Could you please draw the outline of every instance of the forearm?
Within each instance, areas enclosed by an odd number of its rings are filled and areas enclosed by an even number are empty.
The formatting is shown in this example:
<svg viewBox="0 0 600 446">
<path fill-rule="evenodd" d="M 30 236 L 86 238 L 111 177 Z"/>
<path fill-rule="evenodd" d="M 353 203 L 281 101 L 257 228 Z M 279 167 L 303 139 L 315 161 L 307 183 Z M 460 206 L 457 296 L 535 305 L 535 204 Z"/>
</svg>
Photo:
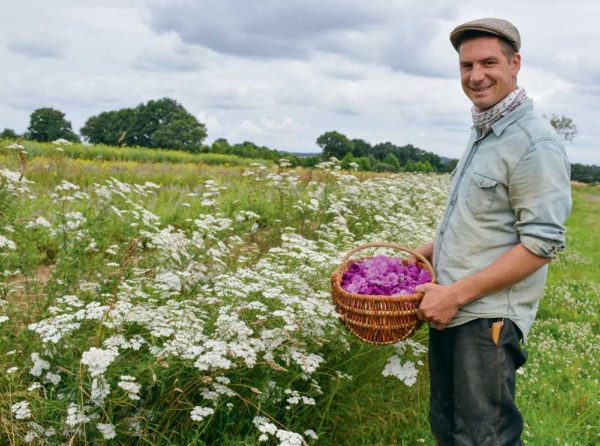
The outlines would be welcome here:
<svg viewBox="0 0 600 446">
<path fill-rule="evenodd" d="M 449 285 L 459 307 L 485 296 L 509 287 L 531 275 L 541 267 L 550 262 L 550 259 L 537 256 L 528 250 L 520 243 L 507 252 L 487 267 L 473 275 L 462 279 L 450 285 Z"/>
</svg>

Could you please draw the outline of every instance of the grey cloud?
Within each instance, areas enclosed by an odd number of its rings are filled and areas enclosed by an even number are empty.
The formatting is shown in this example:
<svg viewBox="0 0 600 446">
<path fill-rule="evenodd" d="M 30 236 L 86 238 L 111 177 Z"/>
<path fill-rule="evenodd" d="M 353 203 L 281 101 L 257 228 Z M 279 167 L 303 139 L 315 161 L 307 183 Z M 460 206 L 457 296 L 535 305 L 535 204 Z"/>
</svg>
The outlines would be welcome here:
<svg viewBox="0 0 600 446">
<path fill-rule="evenodd" d="M 160 32 L 176 32 L 185 43 L 202 45 L 219 52 L 248 57 L 291 58 L 306 57 L 312 49 L 316 48 L 321 37 L 337 30 L 363 28 L 382 19 L 372 12 L 376 8 L 365 8 L 360 6 L 337 1 L 320 1 L 294 0 L 283 2 L 276 0 L 263 0 L 250 2 L 238 0 L 225 0 L 219 2 L 181 0 L 151 7 L 151 27 Z"/>
<path fill-rule="evenodd" d="M 180 0 L 152 6 L 150 24 L 157 32 L 175 32 L 184 43 L 203 46 L 217 52 L 248 58 L 270 59 L 275 58 L 308 59 L 317 52 L 334 53 L 357 60 L 379 63 L 400 71 L 424 76 L 450 77 L 448 64 L 441 64 L 432 56 L 429 46 L 440 29 L 441 20 L 453 16 L 456 12 L 451 2 L 440 0 L 430 2 L 425 6 L 414 5 L 407 1 L 396 1 L 374 0 L 368 3 L 355 0 L 294 0 L 283 2 L 276 0 L 259 0 L 251 2 L 239 0 L 223 0 L 219 2 Z"/>
<path fill-rule="evenodd" d="M 188 56 L 166 55 L 146 55 L 144 56 L 140 56 L 133 61 L 132 67 L 138 70 L 152 72 L 193 72 L 197 70 L 201 67 L 201 63 L 192 57 Z"/>
<path fill-rule="evenodd" d="M 62 57 L 62 50 L 61 45 L 51 39 L 49 40 L 45 38 L 34 38 L 29 37 L 27 38 L 17 38 L 12 40 L 7 43 L 7 48 L 13 52 L 19 54 L 36 59 L 43 58 L 58 58 Z"/>
</svg>

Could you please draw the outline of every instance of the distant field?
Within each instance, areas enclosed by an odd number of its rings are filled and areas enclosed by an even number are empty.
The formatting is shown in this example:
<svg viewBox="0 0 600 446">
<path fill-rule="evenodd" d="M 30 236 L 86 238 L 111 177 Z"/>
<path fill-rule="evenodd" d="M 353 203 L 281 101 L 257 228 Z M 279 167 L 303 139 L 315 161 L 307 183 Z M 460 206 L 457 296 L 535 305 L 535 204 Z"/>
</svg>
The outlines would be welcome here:
<svg viewBox="0 0 600 446">
<path fill-rule="evenodd" d="M 426 329 L 421 329 L 411 341 L 397 346 L 373 347 L 356 341 L 338 323 L 329 298 L 329 275 L 346 251 L 364 241 L 391 240 L 413 247 L 429 239 L 442 212 L 448 184 L 448 175 L 382 175 L 341 173 L 332 167 L 307 171 L 231 162 L 215 165 L 198 158 L 154 159 L 154 151 L 139 149 L 138 158 L 120 158 L 119 149 L 103 148 L 89 157 L 85 147 L 27 146 L 28 158 L 22 162 L 14 149 L 0 150 L 0 444 L 56 444 L 259 445 L 402 445 L 433 444 L 427 421 Z M 574 211 L 569 221 L 568 248 L 551 267 L 548 289 L 527 348 L 531 356 L 518 381 L 519 400 L 527 422 L 524 440 L 531 445 L 596 445 L 600 439 L 600 391 L 597 372 L 600 368 L 599 237 L 600 187 L 574 187 Z"/>
<path fill-rule="evenodd" d="M 54 157 L 59 156 L 80 159 L 99 161 L 126 161 L 180 163 L 199 163 L 211 165 L 248 165 L 255 162 L 271 166 L 271 162 L 264 160 L 254 160 L 231 155 L 208 153 L 201 153 L 197 154 L 175 150 L 153 149 L 141 147 L 120 147 L 100 145 L 86 145 L 82 144 L 60 145 L 49 143 L 41 143 L 33 141 L 21 142 L 30 157 Z M 6 152 L 5 148 L 16 141 L 0 140 L 0 150 Z"/>
</svg>

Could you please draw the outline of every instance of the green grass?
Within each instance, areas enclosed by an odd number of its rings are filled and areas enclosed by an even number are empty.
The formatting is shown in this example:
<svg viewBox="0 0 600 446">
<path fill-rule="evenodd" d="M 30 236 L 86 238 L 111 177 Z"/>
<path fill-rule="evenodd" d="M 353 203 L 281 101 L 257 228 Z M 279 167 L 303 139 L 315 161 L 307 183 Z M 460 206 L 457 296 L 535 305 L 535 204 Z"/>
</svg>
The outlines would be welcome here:
<svg viewBox="0 0 600 446">
<path fill-rule="evenodd" d="M 32 141 L 24 141 L 20 144 L 24 146 L 29 157 L 53 157 L 59 154 L 70 158 L 100 161 L 131 161 L 161 163 L 199 163 L 211 165 L 228 165 L 232 166 L 239 165 L 243 166 L 256 162 L 267 165 L 272 163 L 268 161 L 244 158 L 232 155 L 209 153 L 200 153 L 196 154 L 183 151 L 137 147 L 120 147 L 101 145 L 86 145 L 77 143 L 69 145 L 58 145 L 50 143 L 43 143 Z M 16 141 L 5 140 L 0 140 L 0 152 L 14 150 L 5 148 Z"/>
</svg>

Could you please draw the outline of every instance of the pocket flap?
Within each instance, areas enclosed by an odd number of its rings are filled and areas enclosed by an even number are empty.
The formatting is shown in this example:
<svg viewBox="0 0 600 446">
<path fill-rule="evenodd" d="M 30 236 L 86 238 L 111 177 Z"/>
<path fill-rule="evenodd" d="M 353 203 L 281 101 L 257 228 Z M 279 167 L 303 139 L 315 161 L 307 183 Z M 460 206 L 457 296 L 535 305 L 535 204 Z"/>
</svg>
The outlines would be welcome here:
<svg viewBox="0 0 600 446">
<path fill-rule="evenodd" d="M 481 188 L 491 188 L 495 187 L 498 183 L 498 181 L 492 179 L 487 177 L 485 177 L 476 173 L 473 173 L 473 179 L 475 184 Z"/>
</svg>

